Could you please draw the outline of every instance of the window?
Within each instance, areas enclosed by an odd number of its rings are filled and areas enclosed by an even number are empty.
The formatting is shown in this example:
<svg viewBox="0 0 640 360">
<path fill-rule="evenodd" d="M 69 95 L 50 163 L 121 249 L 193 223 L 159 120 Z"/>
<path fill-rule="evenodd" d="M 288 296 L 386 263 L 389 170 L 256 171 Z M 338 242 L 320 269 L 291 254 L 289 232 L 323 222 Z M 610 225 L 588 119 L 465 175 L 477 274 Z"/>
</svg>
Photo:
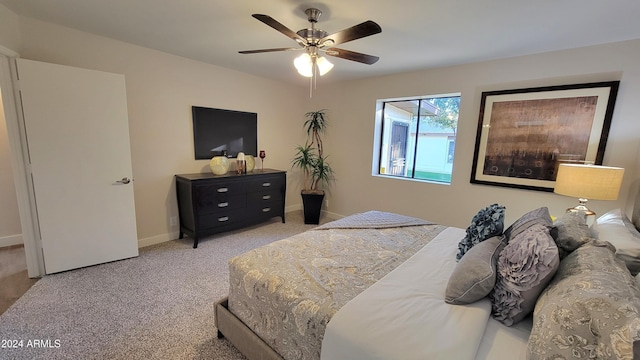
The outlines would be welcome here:
<svg viewBox="0 0 640 360">
<path fill-rule="evenodd" d="M 452 174 L 460 99 L 460 94 L 444 95 L 406 99 L 378 100 L 379 118 L 377 130 L 378 137 L 376 149 L 379 150 L 377 165 L 377 174 L 445 183 L 450 184 Z"/>
</svg>

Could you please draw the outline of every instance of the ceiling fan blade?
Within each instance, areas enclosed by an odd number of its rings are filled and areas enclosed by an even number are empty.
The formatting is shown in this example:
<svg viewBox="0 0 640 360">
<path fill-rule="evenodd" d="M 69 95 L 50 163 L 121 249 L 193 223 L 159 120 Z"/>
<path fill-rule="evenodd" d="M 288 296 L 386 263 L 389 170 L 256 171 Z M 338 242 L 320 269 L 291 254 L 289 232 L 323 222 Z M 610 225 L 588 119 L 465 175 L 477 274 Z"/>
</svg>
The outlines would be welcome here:
<svg viewBox="0 0 640 360">
<path fill-rule="evenodd" d="M 326 44 L 330 46 L 344 43 L 379 33 L 382 31 L 381 27 L 373 21 L 369 20 L 359 24 L 351 27 L 330 35 L 324 37 L 317 42 L 320 44 L 322 44 L 327 41 L 333 41 L 333 43 Z"/>
<path fill-rule="evenodd" d="M 303 45 L 307 42 L 305 38 L 302 37 L 292 30 L 277 21 L 271 17 L 267 15 L 259 14 L 253 14 L 252 16 L 258 20 L 271 27 L 294 40 Z"/>
<path fill-rule="evenodd" d="M 329 48 L 324 52 L 328 55 L 349 60 L 371 65 L 375 63 L 379 60 L 379 57 L 347 50 L 336 48 Z"/>
<path fill-rule="evenodd" d="M 247 54 L 262 53 L 269 52 L 286 51 L 290 51 L 301 50 L 301 48 L 273 48 L 269 49 L 249 50 L 243 51 L 239 51 L 240 54 Z"/>
</svg>

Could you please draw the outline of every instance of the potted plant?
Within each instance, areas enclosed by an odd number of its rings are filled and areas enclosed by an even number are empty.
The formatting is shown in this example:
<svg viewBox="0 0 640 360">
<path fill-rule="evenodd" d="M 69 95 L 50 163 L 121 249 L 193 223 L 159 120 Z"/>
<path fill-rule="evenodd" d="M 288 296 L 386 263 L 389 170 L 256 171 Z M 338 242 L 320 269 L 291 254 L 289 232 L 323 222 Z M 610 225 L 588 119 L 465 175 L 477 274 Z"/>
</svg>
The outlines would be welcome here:
<svg viewBox="0 0 640 360">
<path fill-rule="evenodd" d="M 303 178 L 301 194 L 303 202 L 305 224 L 319 224 L 320 213 L 325 193 L 322 186 L 328 185 L 333 178 L 333 170 L 327 161 L 327 157 L 323 155 L 323 147 L 322 138 L 327 126 L 327 120 L 326 109 L 322 110 L 312 111 L 305 114 L 306 120 L 304 124 L 307 134 L 307 139 L 304 146 L 300 145 L 297 146 L 295 156 L 292 162 L 292 167 L 299 168 L 303 174 Z"/>
</svg>

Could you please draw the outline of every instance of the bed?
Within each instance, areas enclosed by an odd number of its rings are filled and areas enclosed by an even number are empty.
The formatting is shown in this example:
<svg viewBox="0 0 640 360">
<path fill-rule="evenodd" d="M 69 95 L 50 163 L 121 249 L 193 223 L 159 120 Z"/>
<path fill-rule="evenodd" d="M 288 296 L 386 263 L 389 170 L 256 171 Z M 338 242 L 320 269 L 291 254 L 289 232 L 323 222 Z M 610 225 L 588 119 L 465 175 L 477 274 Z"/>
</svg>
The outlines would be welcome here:
<svg viewBox="0 0 640 360">
<path fill-rule="evenodd" d="M 229 296 L 216 303 L 215 318 L 219 338 L 224 336 L 250 360 L 258 359 L 541 359 L 568 354 L 576 358 L 585 357 L 633 359 L 633 343 L 640 338 L 640 291 L 633 273 L 640 255 L 640 216 L 635 212 L 631 221 L 619 210 L 605 214 L 589 229 L 583 217 L 566 215 L 553 224 L 546 208 L 534 209 L 509 226 L 499 225 L 500 206 L 494 204 L 477 213 L 468 229 L 453 228 L 398 214 L 376 211 L 355 214 L 235 257 L 229 261 L 230 277 Z M 530 288 L 514 290 L 513 279 L 500 271 L 500 263 L 525 251 L 536 251 L 535 276 L 526 275 Z M 487 289 L 478 290 L 479 284 L 487 288 L 487 277 L 485 273 L 462 293 L 452 285 L 455 279 L 468 282 L 473 276 L 460 270 L 480 256 L 493 281 Z M 482 247 L 491 249 L 489 257 L 477 255 Z M 468 246 L 460 240 L 475 240 L 474 236 L 485 238 Z M 454 289 L 459 294 L 449 298 Z M 513 303 L 514 296 L 523 298 Z"/>
</svg>

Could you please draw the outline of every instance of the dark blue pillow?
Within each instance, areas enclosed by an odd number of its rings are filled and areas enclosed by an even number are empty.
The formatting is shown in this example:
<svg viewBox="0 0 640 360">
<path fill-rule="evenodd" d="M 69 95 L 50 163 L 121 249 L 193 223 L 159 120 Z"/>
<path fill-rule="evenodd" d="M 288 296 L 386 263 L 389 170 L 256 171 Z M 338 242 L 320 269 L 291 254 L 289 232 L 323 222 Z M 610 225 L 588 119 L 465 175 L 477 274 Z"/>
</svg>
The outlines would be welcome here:
<svg viewBox="0 0 640 360">
<path fill-rule="evenodd" d="M 458 246 L 459 251 L 455 259 L 460 260 L 465 253 L 475 245 L 494 236 L 502 235 L 504 224 L 505 207 L 498 204 L 493 204 L 481 210 L 473 217 L 471 225 L 466 230 L 466 234 L 465 238 L 461 240 Z"/>
</svg>

